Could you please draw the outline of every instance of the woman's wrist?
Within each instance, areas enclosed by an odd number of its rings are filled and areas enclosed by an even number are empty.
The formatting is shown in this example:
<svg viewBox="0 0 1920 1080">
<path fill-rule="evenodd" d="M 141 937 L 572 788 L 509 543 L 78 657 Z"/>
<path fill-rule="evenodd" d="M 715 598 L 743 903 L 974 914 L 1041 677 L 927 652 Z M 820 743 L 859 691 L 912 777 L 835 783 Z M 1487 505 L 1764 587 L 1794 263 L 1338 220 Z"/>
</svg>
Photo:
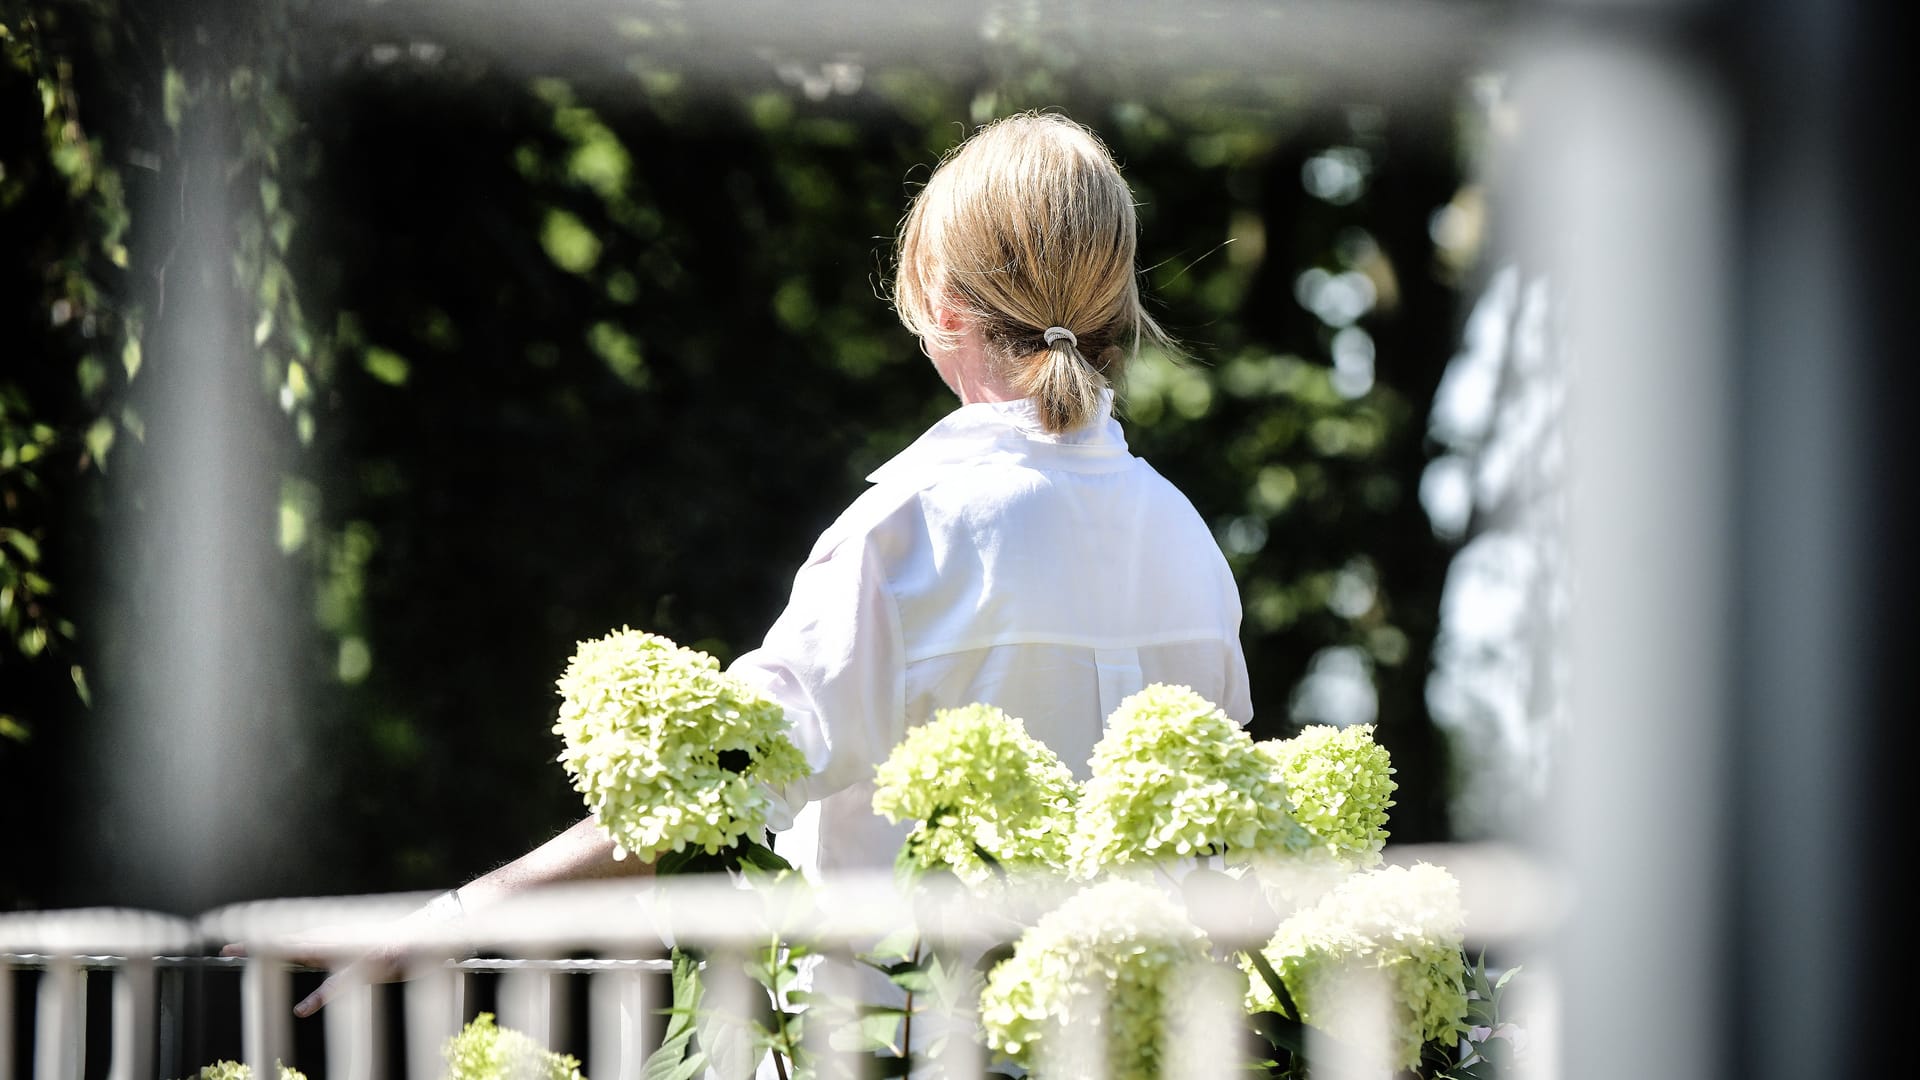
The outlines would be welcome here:
<svg viewBox="0 0 1920 1080">
<path fill-rule="evenodd" d="M 422 909 L 422 913 L 427 920 L 433 922 L 444 922 L 458 919 L 464 916 L 465 910 L 460 894 L 460 889 L 456 887 L 448 890 L 434 897 Z"/>
</svg>

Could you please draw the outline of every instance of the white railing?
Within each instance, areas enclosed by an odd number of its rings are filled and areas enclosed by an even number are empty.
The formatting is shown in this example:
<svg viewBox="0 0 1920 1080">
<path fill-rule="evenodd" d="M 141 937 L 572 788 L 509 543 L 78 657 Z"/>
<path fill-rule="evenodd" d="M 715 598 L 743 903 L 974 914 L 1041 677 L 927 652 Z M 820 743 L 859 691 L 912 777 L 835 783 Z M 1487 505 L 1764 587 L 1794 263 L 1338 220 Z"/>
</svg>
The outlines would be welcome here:
<svg viewBox="0 0 1920 1080">
<path fill-rule="evenodd" d="M 767 992 L 743 974 L 746 957 L 776 940 L 807 945 L 820 958 L 810 977 L 816 991 L 858 996 L 856 952 L 907 926 L 964 955 L 1000 945 L 1066 897 L 1072 884 L 1030 881 L 985 901 L 963 890 L 922 889 L 908 902 L 889 876 L 843 877 L 815 887 L 799 882 L 745 885 L 724 875 L 604 881 L 539 890 L 454 921 L 411 925 L 404 940 L 395 938 L 394 921 L 420 906 L 419 895 L 271 900 L 228 906 L 191 921 L 144 912 L 111 909 L 0 915 L 0 1080 L 12 1080 L 23 1040 L 31 1038 L 33 1080 L 73 1080 L 102 1074 L 99 1047 L 108 1047 L 104 1074 L 116 1080 L 190 1076 L 209 1061 L 188 1060 L 189 1032 L 214 996 L 188 992 L 193 977 L 236 978 L 243 1059 L 263 1078 L 279 1061 L 300 1069 L 292 1054 L 294 957 L 331 953 L 340 966 L 369 949 L 388 946 L 405 970 L 399 1032 L 376 1006 L 374 986 L 349 974 L 320 1015 L 329 1078 L 443 1077 L 442 1047 L 480 1008 L 479 977 L 490 981 L 500 1025 L 581 1057 L 592 1080 L 639 1078 L 658 1041 L 667 996 L 668 942 L 703 953 L 706 1006 L 721 1016 L 744 1016 Z M 1389 851 L 1389 862 L 1445 865 L 1461 884 L 1469 952 L 1485 946 L 1513 956 L 1536 950 L 1559 923 L 1564 897 L 1550 874 L 1516 851 L 1480 846 L 1435 846 Z M 1232 1075 L 1243 987 L 1216 974 L 1193 983 L 1170 1042 L 1181 1049 L 1163 1075 L 1185 1079 Z M 1258 886 L 1219 875 L 1199 875 L 1180 885 L 1186 911 L 1222 955 L 1263 944 L 1274 927 Z M 1102 1076 L 1096 1030 L 1068 1028 L 1055 1054 L 1055 1075 Z M 1537 1077 L 1557 1075 L 1542 1039 L 1550 1030 L 1550 978 L 1528 961 Z M 948 1075 L 981 1075 L 988 1053 L 975 1038 L 946 1039 L 938 1061 Z M 806 1046 L 825 1075 L 853 1075 L 852 1051 L 837 1049 L 817 1025 L 806 1030 Z M 921 1029 L 965 1019 L 979 990 L 956 985 L 943 988 L 959 1008 L 943 1018 L 929 1011 Z M 86 972 L 110 972 L 111 1009 L 89 1008 Z M 38 973 L 30 1007 L 7 999 L 22 967 Z M 246 945 L 246 958 L 213 956 L 229 942 Z M 87 1025 L 102 1013 L 110 1013 L 111 1038 Z M 586 1009 L 569 999 L 585 981 Z M 16 1011 L 32 1017 L 16 1031 Z M 325 944 L 310 939 L 324 925 Z"/>
</svg>

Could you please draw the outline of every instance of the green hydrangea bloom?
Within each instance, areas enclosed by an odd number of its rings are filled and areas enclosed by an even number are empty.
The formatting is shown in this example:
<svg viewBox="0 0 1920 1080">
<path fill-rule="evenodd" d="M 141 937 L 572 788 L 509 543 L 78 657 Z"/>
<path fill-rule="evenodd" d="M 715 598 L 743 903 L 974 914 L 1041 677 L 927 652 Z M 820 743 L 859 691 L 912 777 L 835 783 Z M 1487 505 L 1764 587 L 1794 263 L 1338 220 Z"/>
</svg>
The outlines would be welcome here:
<svg viewBox="0 0 1920 1080">
<path fill-rule="evenodd" d="M 1291 816 L 1287 789 L 1245 731 L 1214 704 L 1187 687 L 1153 684 L 1123 700 L 1111 715 L 1089 763 L 1091 775 L 1083 790 L 1070 857 L 1075 872 L 1088 878 L 1111 866 L 1236 849 L 1242 853 L 1276 849 L 1303 851 L 1313 839 Z"/>
<path fill-rule="evenodd" d="M 1357 725 L 1343 728 L 1314 724 L 1289 740 L 1260 742 L 1256 747 L 1288 787 L 1293 818 L 1303 824 L 1327 853 L 1361 867 L 1376 865 L 1388 837 L 1387 824 L 1392 792 L 1397 788 L 1387 749 L 1373 740 L 1373 725 Z"/>
<path fill-rule="evenodd" d="M 1286 919 L 1262 951 L 1285 985 L 1301 1015 L 1296 1018 L 1337 1038 L 1354 1039 L 1368 1031 L 1367 1018 L 1342 1013 L 1339 986 L 1346 977 L 1372 973 L 1385 979 L 1392 999 L 1388 1051 L 1393 1063 L 1403 1068 L 1416 1066 L 1423 1043 L 1435 1039 L 1450 1047 L 1467 1025 L 1466 966 L 1463 948 L 1464 919 L 1457 881 L 1445 869 L 1422 862 L 1411 867 L 1389 867 L 1356 873 L 1313 905 Z M 1251 1011 L 1280 1011 L 1277 999 L 1249 963 L 1242 963 L 1250 978 L 1246 1007 Z"/>
<path fill-rule="evenodd" d="M 1128 879 L 1114 878 L 1086 888 L 1021 935 L 1011 956 L 992 969 L 980 999 L 981 1021 L 989 1047 L 1030 1069 L 1043 1055 L 1043 1046 L 1067 1025 L 1095 1027 L 1106 1031 L 1106 1059 L 1111 1080 L 1158 1080 L 1163 1056 L 1162 1034 L 1178 991 L 1176 980 L 1188 966 L 1210 963 L 1208 940 L 1161 890 Z"/>
<path fill-rule="evenodd" d="M 252 1076 L 251 1068 L 247 1064 L 232 1060 L 221 1060 L 202 1067 L 193 1080 L 251 1080 Z M 276 1061 L 278 1080 L 306 1080 L 304 1074 L 281 1063 Z"/>
<path fill-rule="evenodd" d="M 521 1032 L 497 1026 L 493 1014 L 481 1012 L 459 1033 L 448 1040 L 441 1052 L 449 1070 L 444 1080 L 585 1080 L 576 1058 L 547 1050 Z"/>
<path fill-rule="evenodd" d="M 1070 771 L 1049 748 L 1027 734 L 1023 721 L 990 705 L 978 704 L 938 711 L 932 720 L 911 730 L 877 769 L 872 809 L 894 822 L 917 821 L 905 847 L 917 864 L 927 868 L 948 867 L 969 884 L 981 884 L 993 874 L 978 852 L 983 850 L 1008 869 L 1063 870 L 1077 789 Z"/>
<path fill-rule="evenodd" d="M 557 683 L 562 701 L 554 731 L 563 737 L 565 748 L 558 758 L 622 858 L 629 852 L 645 859 L 692 846 L 716 853 L 764 826 L 770 801 L 762 784 L 776 787 L 808 775 L 807 762 L 788 737 L 782 707 L 725 673 L 710 654 L 678 646 L 664 637 L 623 628 L 598 639 L 582 642 Z"/>
</svg>

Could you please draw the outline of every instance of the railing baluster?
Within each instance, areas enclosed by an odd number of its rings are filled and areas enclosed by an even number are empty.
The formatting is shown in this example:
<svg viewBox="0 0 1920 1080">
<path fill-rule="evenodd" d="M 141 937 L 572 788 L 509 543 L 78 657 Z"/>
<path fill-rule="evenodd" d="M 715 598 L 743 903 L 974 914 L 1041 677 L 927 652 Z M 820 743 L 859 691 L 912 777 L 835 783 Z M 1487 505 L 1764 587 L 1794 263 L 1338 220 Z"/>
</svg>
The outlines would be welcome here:
<svg viewBox="0 0 1920 1080">
<path fill-rule="evenodd" d="M 0 956 L 0 1080 L 14 1080 L 15 1075 L 14 1060 L 14 1015 L 13 1000 L 15 975 L 13 966 L 4 956 Z"/>
<path fill-rule="evenodd" d="M 499 1025 L 518 1030 L 543 1047 L 553 1048 L 553 989 L 550 975 L 521 965 L 507 972 L 501 978 Z"/>
<path fill-rule="evenodd" d="M 1309 1027 L 1307 1034 L 1308 1055 L 1316 1074 L 1335 1080 L 1375 1080 L 1388 1072 L 1381 1063 L 1389 1058 L 1391 995 L 1384 977 L 1375 971 L 1355 970 L 1334 979 L 1324 992 L 1328 1002 L 1323 1008 L 1330 1015 L 1343 1018 L 1345 1029 L 1337 1039 L 1319 1027 Z"/>
<path fill-rule="evenodd" d="M 289 972 L 281 960 L 271 956 L 255 956 L 245 965 L 242 975 L 242 1041 L 245 1059 L 255 1077 L 273 1077 L 277 1075 L 276 1062 L 284 1061 L 291 1010 Z"/>
<path fill-rule="evenodd" d="M 346 968 L 341 970 L 339 989 L 323 1010 L 326 1050 L 329 1073 L 350 1080 L 372 1080 L 376 1051 L 373 987 Z"/>
<path fill-rule="evenodd" d="M 818 1076 L 833 1078 L 852 1077 L 860 1074 L 855 1053 L 835 1048 L 831 1041 L 832 1032 L 851 1017 L 844 1014 L 843 1004 L 855 999 L 859 972 L 851 952 L 843 947 L 824 951 L 809 974 L 808 987 L 816 996 L 815 1003 L 807 1006 L 808 1015 L 803 1021 L 803 1047 L 818 1065 Z"/>
<path fill-rule="evenodd" d="M 1167 1080 L 1226 1080 L 1245 1075 L 1245 1070 L 1236 1066 L 1234 1056 L 1244 1029 L 1236 1021 L 1241 1014 L 1245 983 L 1232 969 L 1210 964 L 1194 964 L 1177 973 L 1173 987 L 1166 999 L 1170 1013 L 1160 1059 L 1160 1074 Z"/>
<path fill-rule="evenodd" d="M 155 972 L 152 958 L 129 956 L 123 960 L 113 978 L 113 1035 L 110 1080 L 146 1080 L 157 1075 L 154 1065 L 155 1035 Z"/>
<path fill-rule="evenodd" d="M 701 1031 L 716 1073 L 721 1076 L 753 1075 L 752 1068 L 763 1055 L 751 1050 L 750 1023 L 755 1010 L 755 995 L 765 992 L 745 974 L 743 953 L 735 946 L 728 945 L 711 950 L 702 972 L 704 992 L 702 1012 L 707 1014 Z"/>
<path fill-rule="evenodd" d="M 36 1015 L 35 1080 L 81 1080 L 84 1066 L 85 987 L 83 974 L 77 957 L 56 956 L 48 958 L 40 979 Z"/>
<path fill-rule="evenodd" d="M 596 1080 L 640 1080 L 646 1049 L 644 1044 L 648 1015 L 647 986 L 648 974 L 635 967 L 604 970 L 591 975 L 589 1007 L 591 1074 Z"/>
<path fill-rule="evenodd" d="M 1089 993 L 1076 1003 L 1076 1012 L 1084 1009 L 1080 1016 L 1066 1023 L 1052 1026 L 1036 1048 L 1040 1067 L 1034 1071 L 1041 1076 L 1104 1078 L 1109 1076 L 1107 1057 L 1112 1020 L 1104 987 L 1096 983 L 1088 987 Z"/>
<path fill-rule="evenodd" d="M 977 1041 L 978 1000 L 965 994 L 968 966 L 955 964 L 944 967 L 944 984 L 929 1005 L 929 1032 L 945 1035 L 944 1049 L 940 1059 L 940 1074 L 953 1077 L 978 1077 L 983 1075 L 987 1064 L 984 1046 Z M 939 1008 L 934 1002 L 951 1003 L 946 1009 Z"/>
<path fill-rule="evenodd" d="M 462 972 L 447 965 L 441 956 L 428 955 L 416 960 L 410 978 L 403 986 L 407 1080 L 433 1080 L 444 1072 L 440 1048 L 458 1031 L 462 1016 Z"/>
</svg>

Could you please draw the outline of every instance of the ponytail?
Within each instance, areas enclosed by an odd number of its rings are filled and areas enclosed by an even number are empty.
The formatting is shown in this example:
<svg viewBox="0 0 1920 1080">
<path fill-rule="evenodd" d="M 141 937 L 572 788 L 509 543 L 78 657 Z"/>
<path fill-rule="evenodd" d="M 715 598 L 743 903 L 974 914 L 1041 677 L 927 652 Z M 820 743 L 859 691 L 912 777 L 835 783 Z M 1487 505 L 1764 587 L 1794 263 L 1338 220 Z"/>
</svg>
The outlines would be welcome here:
<svg viewBox="0 0 1920 1080">
<path fill-rule="evenodd" d="M 1056 434 L 1077 429 L 1099 418 L 1103 406 L 1102 393 L 1110 383 L 1082 354 L 1074 335 L 1057 326 L 1047 332 L 1048 343 L 1040 351 L 1021 360 L 1012 380 L 1016 389 L 1036 401 L 1044 430 Z"/>
</svg>

